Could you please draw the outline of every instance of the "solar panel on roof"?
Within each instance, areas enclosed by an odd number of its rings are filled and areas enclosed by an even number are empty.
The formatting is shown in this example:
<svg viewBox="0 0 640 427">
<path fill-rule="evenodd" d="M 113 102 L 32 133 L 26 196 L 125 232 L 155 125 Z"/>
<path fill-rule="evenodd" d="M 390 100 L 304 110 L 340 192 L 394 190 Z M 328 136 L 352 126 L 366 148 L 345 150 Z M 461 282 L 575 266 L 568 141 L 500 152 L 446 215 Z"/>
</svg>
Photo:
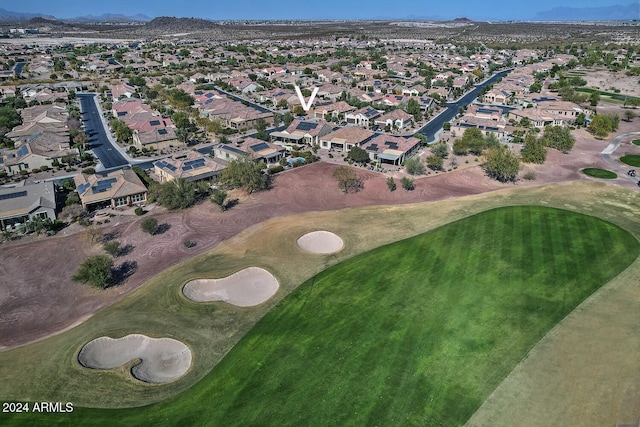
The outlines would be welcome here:
<svg viewBox="0 0 640 427">
<path fill-rule="evenodd" d="M 189 166 L 184 165 L 186 166 L 183 166 L 182 168 L 184 171 L 189 170 L 193 169 L 192 168 L 189 164 Z"/>
<path fill-rule="evenodd" d="M 260 143 L 250 146 L 250 147 L 252 151 L 256 152 L 264 150 L 269 149 L 269 147 L 266 143 L 262 142 L 264 143 Z"/>
<path fill-rule="evenodd" d="M 119 116 L 123 116 L 127 114 L 127 112 L 118 112 L 117 115 Z"/>
<path fill-rule="evenodd" d="M 166 166 L 168 166 L 166 165 L 168 164 L 163 161 L 157 161 L 155 164 L 156 166 L 160 168 L 164 168 Z"/>
<path fill-rule="evenodd" d="M 389 147 L 389 148 L 393 149 L 397 149 L 398 147 L 397 143 L 390 141 L 385 141 L 385 143 L 383 143 Z"/>
<path fill-rule="evenodd" d="M 368 149 L 374 151 L 378 151 L 378 147 L 377 144 L 371 144 Z"/>
<path fill-rule="evenodd" d="M 78 188 L 78 192 L 81 194 L 85 192 L 90 186 L 90 183 L 83 183 L 85 184 L 80 184 L 80 186 Z"/>
<path fill-rule="evenodd" d="M 312 129 L 314 129 L 318 126 L 316 123 L 304 122 L 300 122 L 295 129 L 303 131 L 308 131 Z"/>
<path fill-rule="evenodd" d="M 162 135 L 166 135 L 167 134 L 167 130 L 165 129 L 159 129 L 158 132 L 158 134 Z"/>
<path fill-rule="evenodd" d="M 0 200 L 4 200 L 16 198 L 21 197 L 23 197 L 27 195 L 27 191 L 19 191 L 21 192 L 17 192 L 5 194 L 0 194 Z"/>
<path fill-rule="evenodd" d="M 17 152 L 17 156 L 20 157 L 25 155 L 28 154 L 28 149 L 26 145 L 24 145 L 20 147 Z"/>
<path fill-rule="evenodd" d="M 153 120 L 149 122 L 151 126 L 156 126 L 160 125 L 160 121 L 158 120 Z"/>
<path fill-rule="evenodd" d="M 223 148 L 234 153 L 244 155 L 247 154 L 243 151 L 235 147 L 229 145 L 225 145 Z"/>
<path fill-rule="evenodd" d="M 172 171 L 175 171 L 177 169 L 174 165 L 168 164 L 166 164 L 166 168 Z"/>
<path fill-rule="evenodd" d="M 29 142 L 31 142 L 37 138 L 37 137 L 41 135 L 41 132 L 38 132 L 38 133 L 31 135 L 28 139 Z"/>
</svg>

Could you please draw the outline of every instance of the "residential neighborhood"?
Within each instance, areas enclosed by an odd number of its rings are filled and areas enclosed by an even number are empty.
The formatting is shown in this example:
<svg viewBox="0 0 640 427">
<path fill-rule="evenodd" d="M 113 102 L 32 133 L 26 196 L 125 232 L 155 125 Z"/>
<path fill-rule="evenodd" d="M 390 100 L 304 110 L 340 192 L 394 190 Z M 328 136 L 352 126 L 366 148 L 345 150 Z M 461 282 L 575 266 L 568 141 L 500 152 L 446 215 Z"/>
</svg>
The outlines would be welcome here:
<svg viewBox="0 0 640 427">
<path fill-rule="evenodd" d="M 639 352 L 640 175 L 640 6 L 613 0 L 598 0 L 578 5 L 566 0 L 527 2 L 343 2 L 243 1 L 230 4 L 197 0 L 180 4 L 164 0 L 98 3 L 29 1 L 0 8 L 0 375 L 1 425 L 189 426 L 194 425 L 512 426 L 519 425 L 638 426 L 640 386 Z"/>
</svg>

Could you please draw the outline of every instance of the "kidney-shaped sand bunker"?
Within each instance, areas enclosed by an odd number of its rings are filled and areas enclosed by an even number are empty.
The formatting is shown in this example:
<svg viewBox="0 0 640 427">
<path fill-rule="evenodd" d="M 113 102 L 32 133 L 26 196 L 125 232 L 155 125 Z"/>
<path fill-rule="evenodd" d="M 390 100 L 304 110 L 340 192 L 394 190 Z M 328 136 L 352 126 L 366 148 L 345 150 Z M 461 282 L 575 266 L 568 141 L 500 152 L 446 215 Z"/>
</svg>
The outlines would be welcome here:
<svg viewBox="0 0 640 427">
<path fill-rule="evenodd" d="M 183 294 L 188 298 L 197 302 L 201 302 L 222 301 L 237 306 L 246 307 L 258 305 L 272 297 L 279 288 L 279 284 L 276 278 L 268 271 L 262 268 L 256 267 L 249 267 L 224 278 L 212 279 L 197 279 L 189 281 L 183 288 Z"/>
<path fill-rule="evenodd" d="M 297 239 L 297 243 L 300 248 L 306 251 L 318 254 L 328 254 L 338 252 L 343 248 L 344 244 L 343 240 L 340 237 L 333 233 L 328 231 L 315 231 L 313 232 L 307 233 Z"/>
<path fill-rule="evenodd" d="M 99 337 L 86 344 L 79 353 L 78 360 L 85 367 L 95 369 L 112 369 L 139 358 L 141 362 L 133 367 L 131 372 L 134 377 L 142 381 L 152 383 L 165 383 L 175 380 L 185 374 L 191 363 L 191 351 L 186 345 L 179 341 L 168 338 L 152 338 L 139 334 L 131 334 L 124 337 L 115 339 L 108 337 Z"/>
</svg>

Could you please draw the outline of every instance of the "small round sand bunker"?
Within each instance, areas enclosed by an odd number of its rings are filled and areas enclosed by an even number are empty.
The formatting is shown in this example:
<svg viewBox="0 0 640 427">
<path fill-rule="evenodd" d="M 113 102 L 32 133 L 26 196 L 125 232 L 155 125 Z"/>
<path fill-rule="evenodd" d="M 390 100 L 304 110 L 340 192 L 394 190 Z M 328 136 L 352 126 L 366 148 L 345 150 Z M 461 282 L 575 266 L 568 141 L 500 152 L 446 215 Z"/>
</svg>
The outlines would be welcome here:
<svg viewBox="0 0 640 427">
<path fill-rule="evenodd" d="M 188 298 L 197 302 L 201 302 L 222 301 L 236 306 L 245 307 L 258 305 L 266 301 L 273 296 L 280 286 L 277 280 L 269 271 L 262 268 L 256 267 L 249 267 L 224 278 L 214 279 L 198 279 L 189 281 L 183 288 L 183 294 Z"/>
<path fill-rule="evenodd" d="M 306 251 L 318 254 L 329 254 L 337 252 L 343 248 L 344 244 L 343 240 L 340 237 L 333 233 L 328 231 L 316 231 L 305 234 L 299 238 L 298 237 L 297 243 L 300 248 Z"/>
<path fill-rule="evenodd" d="M 152 383 L 165 383 L 175 380 L 185 374 L 191 365 L 191 351 L 186 345 L 179 341 L 168 338 L 152 338 L 139 334 L 132 334 L 121 338 L 115 339 L 108 337 L 99 337 L 86 344 L 79 353 L 78 360 L 84 367 L 95 369 L 112 369 L 139 358 L 141 362 L 133 367 L 131 372 L 134 377 L 142 381 Z"/>
</svg>

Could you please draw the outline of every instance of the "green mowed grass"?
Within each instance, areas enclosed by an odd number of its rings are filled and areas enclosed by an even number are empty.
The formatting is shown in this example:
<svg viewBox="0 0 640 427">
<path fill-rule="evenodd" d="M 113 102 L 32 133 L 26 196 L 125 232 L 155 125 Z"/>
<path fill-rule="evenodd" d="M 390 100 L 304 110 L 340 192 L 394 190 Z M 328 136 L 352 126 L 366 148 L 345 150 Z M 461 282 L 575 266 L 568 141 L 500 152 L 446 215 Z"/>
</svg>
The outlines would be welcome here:
<svg viewBox="0 0 640 427">
<path fill-rule="evenodd" d="M 640 155 L 625 155 L 620 158 L 620 161 L 630 166 L 639 167 L 640 167 Z"/>
<path fill-rule="evenodd" d="M 595 178 L 608 179 L 613 179 L 617 178 L 617 174 L 611 171 L 603 169 L 597 168 L 586 168 L 582 170 L 584 174 Z"/>
<path fill-rule="evenodd" d="M 590 94 L 595 92 L 599 93 L 603 97 L 608 97 L 615 100 L 620 101 L 627 101 L 631 99 L 637 99 L 637 98 L 619 93 L 617 93 L 602 91 L 596 89 L 580 87 L 575 90 L 578 92 L 588 93 Z"/>
<path fill-rule="evenodd" d="M 628 266 L 640 254 L 639 240 L 617 226 L 594 217 L 551 208 L 526 206 L 494 209 L 357 256 L 328 269 L 301 285 L 265 316 L 205 378 L 178 396 L 146 407 L 115 410 L 77 408 L 72 414 L 18 414 L 6 420 L 8 425 L 43 424 L 114 425 L 150 425 L 387 425 L 451 426 L 463 424 L 513 368 L 548 331 L 592 293 Z"/>
<path fill-rule="evenodd" d="M 635 145 L 640 146 L 640 139 L 635 139 L 637 140 L 633 140 L 632 143 Z"/>
</svg>

